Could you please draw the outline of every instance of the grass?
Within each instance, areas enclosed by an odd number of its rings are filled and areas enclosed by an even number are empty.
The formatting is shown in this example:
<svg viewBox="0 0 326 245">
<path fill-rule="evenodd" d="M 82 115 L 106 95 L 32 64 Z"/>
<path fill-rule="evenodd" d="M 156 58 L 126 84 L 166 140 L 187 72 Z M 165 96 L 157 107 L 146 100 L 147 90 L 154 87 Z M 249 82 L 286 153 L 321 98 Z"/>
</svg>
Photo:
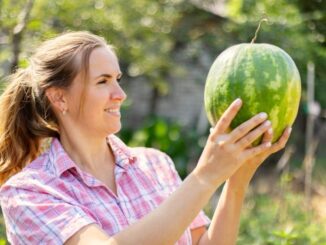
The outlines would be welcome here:
<svg viewBox="0 0 326 245">
<path fill-rule="evenodd" d="M 0 215 L 1 213 L 0 218 L 0 245 L 5 245 L 6 243 L 6 233 L 4 221 L 2 214 L 1 212 Z"/>
<path fill-rule="evenodd" d="M 299 180 L 295 179 L 294 172 L 298 170 L 298 165 L 289 171 L 274 179 L 270 179 L 270 173 L 266 173 L 255 180 L 254 185 L 249 189 L 242 212 L 238 241 L 238 245 L 326 245 L 326 195 L 314 193 L 309 204 L 306 203 L 302 184 L 297 185 Z M 326 174 L 326 158 L 319 158 L 316 162 L 313 174 L 313 181 L 314 187 L 322 187 L 325 191 L 326 182 L 324 177 Z M 209 204 L 205 212 L 211 217 L 213 209 Z M 269 188 L 260 188 L 265 185 Z"/>
<path fill-rule="evenodd" d="M 325 210 L 326 202 L 326 195 L 318 193 L 313 193 L 310 202 L 306 202 L 303 189 L 303 185 L 298 183 L 293 172 L 299 168 L 296 168 L 281 175 L 273 185 L 272 193 L 264 193 L 260 194 L 253 191 L 248 195 L 242 215 L 238 244 L 245 245 L 254 245 L 258 244 L 275 245 L 326 245 L 326 214 Z M 325 188 L 326 158 L 317 158 L 313 174 L 313 185 L 317 188 L 321 187 Z"/>
<path fill-rule="evenodd" d="M 316 208 L 312 206 L 306 207 L 304 204 L 304 195 L 290 190 L 282 190 L 277 194 L 264 193 L 262 194 L 256 193 L 251 189 L 248 194 L 242 211 L 240 224 L 239 235 L 237 244 L 242 245 L 326 245 L 326 215 L 321 215 Z M 208 204 L 204 211 L 212 218 L 213 208 Z M 325 210 L 326 197 L 322 197 L 324 201 L 321 208 Z M 279 185 L 274 188 L 280 188 Z M 316 200 L 320 203 L 320 200 Z"/>
<path fill-rule="evenodd" d="M 287 192 L 284 196 L 273 197 L 266 194 L 257 195 L 253 198 L 247 201 L 243 211 L 240 228 L 240 234 L 238 244 L 245 245 L 258 245 L 262 244 L 271 245 L 302 245 L 306 244 L 313 245 L 326 245 L 326 235 L 325 231 L 326 227 L 326 219 L 320 217 L 316 211 L 304 206 L 304 196 L 300 194 L 291 192 Z"/>
</svg>

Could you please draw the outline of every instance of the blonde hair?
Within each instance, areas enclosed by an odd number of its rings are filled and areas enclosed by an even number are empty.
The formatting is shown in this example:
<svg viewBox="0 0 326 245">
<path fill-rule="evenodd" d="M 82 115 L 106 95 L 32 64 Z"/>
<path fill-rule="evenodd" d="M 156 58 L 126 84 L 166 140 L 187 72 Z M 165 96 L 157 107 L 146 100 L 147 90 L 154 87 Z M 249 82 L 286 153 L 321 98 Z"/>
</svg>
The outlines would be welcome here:
<svg viewBox="0 0 326 245">
<path fill-rule="evenodd" d="M 26 165 L 37 157 L 42 152 L 42 140 L 49 137 L 59 137 L 58 121 L 45 94 L 46 89 L 51 87 L 68 88 L 78 73 L 82 72 L 84 78 L 88 76 L 89 58 L 92 51 L 98 47 L 109 47 L 113 52 L 113 47 L 107 44 L 103 38 L 87 32 L 68 32 L 45 42 L 37 49 L 34 55 L 30 58 L 29 66 L 25 69 L 18 69 L 15 73 L 8 77 L 8 85 L 0 98 L 0 186 L 9 178 L 23 169 Z"/>
</svg>

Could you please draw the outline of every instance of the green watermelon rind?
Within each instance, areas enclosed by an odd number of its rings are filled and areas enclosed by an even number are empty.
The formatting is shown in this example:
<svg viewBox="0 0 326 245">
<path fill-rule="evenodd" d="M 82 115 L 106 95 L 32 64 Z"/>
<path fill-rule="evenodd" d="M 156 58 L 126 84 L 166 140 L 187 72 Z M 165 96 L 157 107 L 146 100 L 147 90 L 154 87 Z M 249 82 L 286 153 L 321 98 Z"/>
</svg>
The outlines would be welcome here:
<svg viewBox="0 0 326 245">
<path fill-rule="evenodd" d="M 286 126 L 291 126 L 294 122 L 298 111 L 301 93 L 301 81 L 298 69 L 290 56 L 283 50 L 276 46 L 269 44 L 238 44 L 227 49 L 219 55 L 210 68 L 206 81 L 204 96 L 204 102 L 207 116 L 211 125 L 215 125 L 223 113 L 236 98 L 241 98 L 243 102 L 241 110 L 232 122 L 230 129 L 233 129 L 256 114 L 262 112 L 266 112 L 271 120 L 274 133 L 273 142 L 279 139 Z"/>
</svg>

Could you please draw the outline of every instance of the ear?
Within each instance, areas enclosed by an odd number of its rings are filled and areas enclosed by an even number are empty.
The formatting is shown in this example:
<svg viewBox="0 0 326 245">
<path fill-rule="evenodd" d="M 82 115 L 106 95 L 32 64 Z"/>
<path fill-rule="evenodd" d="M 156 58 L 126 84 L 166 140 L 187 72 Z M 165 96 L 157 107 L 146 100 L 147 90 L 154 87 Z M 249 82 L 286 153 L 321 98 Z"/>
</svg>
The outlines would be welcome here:
<svg viewBox="0 0 326 245">
<path fill-rule="evenodd" d="M 54 87 L 49 87 L 45 92 L 46 95 L 51 104 L 54 109 L 60 112 L 66 111 L 68 109 L 68 105 L 67 101 L 65 97 L 65 92 L 63 89 Z"/>
</svg>

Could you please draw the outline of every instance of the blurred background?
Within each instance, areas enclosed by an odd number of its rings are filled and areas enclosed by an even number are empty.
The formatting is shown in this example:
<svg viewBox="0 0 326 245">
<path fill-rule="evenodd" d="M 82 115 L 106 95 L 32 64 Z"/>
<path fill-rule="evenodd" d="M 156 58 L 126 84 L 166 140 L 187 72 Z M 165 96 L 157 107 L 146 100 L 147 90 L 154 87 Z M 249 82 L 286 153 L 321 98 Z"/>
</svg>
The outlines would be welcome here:
<svg viewBox="0 0 326 245">
<path fill-rule="evenodd" d="M 303 91 L 299 111 L 289 143 L 285 149 L 269 158 L 254 177 L 243 209 L 238 244 L 326 244 L 326 129 L 326 2 L 322 0 L 185 0 L 63 0 L 0 0 L 0 92 L 4 87 L 4 78 L 18 67 L 28 66 L 28 58 L 33 51 L 42 41 L 68 30 L 86 30 L 102 36 L 115 46 L 123 73 L 122 86 L 129 96 L 123 107 L 123 128 L 119 135 L 129 146 L 145 146 L 157 148 L 169 154 L 174 161 L 179 174 L 183 179 L 194 168 L 206 141 L 209 127 L 203 107 L 203 93 L 208 70 L 218 54 L 228 47 L 239 43 L 250 42 L 263 15 L 267 15 L 269 22 L 262 24 L 256 43 L 271 43 L 285 50 L 295 60 L 301 76 Z M 219 196 L 220 188 L 205 208 L 206 213 L 211 216 Z M 0 244 L 6 244 L 4 221 L 0 219 Z"/>
</svg>

